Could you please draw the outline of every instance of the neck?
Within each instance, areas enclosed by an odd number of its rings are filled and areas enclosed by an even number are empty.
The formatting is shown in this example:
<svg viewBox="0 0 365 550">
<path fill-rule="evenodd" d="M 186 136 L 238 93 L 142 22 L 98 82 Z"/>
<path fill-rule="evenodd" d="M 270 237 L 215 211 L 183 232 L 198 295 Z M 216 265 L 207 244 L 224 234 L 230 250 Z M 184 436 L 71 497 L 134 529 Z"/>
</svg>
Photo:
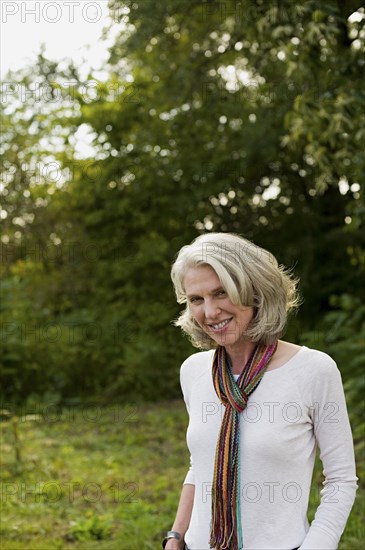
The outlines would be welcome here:
<svg viewBox="0 0 365 550">
<path fill-rule="evenodd" d="M 244 342 L 240 342 L 241 345 L 225 346 L 226 351 L 230 360 L 233 374 L 240 374 L 250 357 L 253 351 L 257 345 L 257 343 L 247 340 Z"/>
</svg>

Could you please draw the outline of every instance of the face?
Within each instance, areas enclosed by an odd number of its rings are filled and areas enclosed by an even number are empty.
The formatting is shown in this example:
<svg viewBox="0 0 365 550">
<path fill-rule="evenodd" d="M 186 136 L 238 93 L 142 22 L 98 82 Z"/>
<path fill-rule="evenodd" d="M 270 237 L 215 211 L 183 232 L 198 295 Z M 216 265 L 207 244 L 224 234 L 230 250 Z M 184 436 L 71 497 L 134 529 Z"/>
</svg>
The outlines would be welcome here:
<svg viewBox="0 0 365 550">
<path fill-rule="evenodd" d="M 208 266 L 196 266 L 188 269 L 184 278 L 184 286 L 188 301 L 189 307 L 195 320 L 206 333 L 218 344 L 230 349 L 238 348 L 248 342 L 244 334 L 253 316 L 254 308 L 247 306 L 240 306 L 233 304 L 223 288 L 218 276 L 212 267 Z"/>
</svg>

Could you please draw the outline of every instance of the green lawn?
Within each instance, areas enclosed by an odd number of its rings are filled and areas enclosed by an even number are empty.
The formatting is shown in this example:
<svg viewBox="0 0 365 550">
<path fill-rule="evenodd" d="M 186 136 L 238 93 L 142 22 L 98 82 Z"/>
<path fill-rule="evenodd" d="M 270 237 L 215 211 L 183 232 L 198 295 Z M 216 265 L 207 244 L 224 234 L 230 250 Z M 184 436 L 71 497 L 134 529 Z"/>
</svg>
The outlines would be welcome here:
<svg viewBox="0 0 365 550">
<path fill-rule="evenodd" d="M 135 550 L 159 548 L 162 536 L 173 520 L 188 462 L 188 455 L 185 444 L 187 416 L 182 400 L 144 407 L 115 405 L 107 408 L 96 407 L 73 409 L 65 409 L 59 414 L 52 409 L 41 409 L 43 416 L 20 417 L 18 424 L 20 462 L 16 460 L 12 424 L 8 421 L 2 421 L 1 452 L 2 490 L 1 501 L 1 550 L 95 549 L 102 550 Z M 355 550 L 363 547 L 361 543 L 364 538 L 364 493 L 361 488 L 339 547 L 340 550 Z M 316 465 L 309 515 L 310 521 L 318 502 L 321 479 L 320 463 Z"/>
</svg>

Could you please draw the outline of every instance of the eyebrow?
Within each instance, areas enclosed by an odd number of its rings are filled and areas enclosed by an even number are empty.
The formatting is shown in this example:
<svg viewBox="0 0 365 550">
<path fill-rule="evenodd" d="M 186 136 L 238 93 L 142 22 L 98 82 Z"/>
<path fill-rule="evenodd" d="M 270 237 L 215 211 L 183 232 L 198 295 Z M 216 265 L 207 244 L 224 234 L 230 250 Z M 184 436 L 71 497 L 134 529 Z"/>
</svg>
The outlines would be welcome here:
<svg viewBox="0 0 365 550">
<path fill-rule="evenodd" d="M 213 294 L 217 292 L 217 291 L 224 290 L 225 290 L 222 286 L 218 286 L 220 287 L 217 287 L 211 291 L 210 292 L 209 294 Z M 191 294 L 187 295 L 187 298 L 197 297 L 200 295 L 192 293 L 194 294 Z"/>
</svg>

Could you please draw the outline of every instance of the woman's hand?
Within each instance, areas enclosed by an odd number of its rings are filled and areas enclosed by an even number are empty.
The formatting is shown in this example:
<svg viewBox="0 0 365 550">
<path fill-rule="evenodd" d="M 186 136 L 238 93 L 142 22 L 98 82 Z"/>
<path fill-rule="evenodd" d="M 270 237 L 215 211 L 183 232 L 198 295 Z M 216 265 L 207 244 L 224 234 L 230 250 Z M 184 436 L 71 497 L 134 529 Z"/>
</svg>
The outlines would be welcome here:
<svg viewBox="0 0 365 550">
<path fill-rule="evenodd" d="M 165 547 L 165 550 L 183 550 L 185 546 L 184 540 L 177 541 L 179 540 L 176 539 L 169 539 Z"/>
</svg>

